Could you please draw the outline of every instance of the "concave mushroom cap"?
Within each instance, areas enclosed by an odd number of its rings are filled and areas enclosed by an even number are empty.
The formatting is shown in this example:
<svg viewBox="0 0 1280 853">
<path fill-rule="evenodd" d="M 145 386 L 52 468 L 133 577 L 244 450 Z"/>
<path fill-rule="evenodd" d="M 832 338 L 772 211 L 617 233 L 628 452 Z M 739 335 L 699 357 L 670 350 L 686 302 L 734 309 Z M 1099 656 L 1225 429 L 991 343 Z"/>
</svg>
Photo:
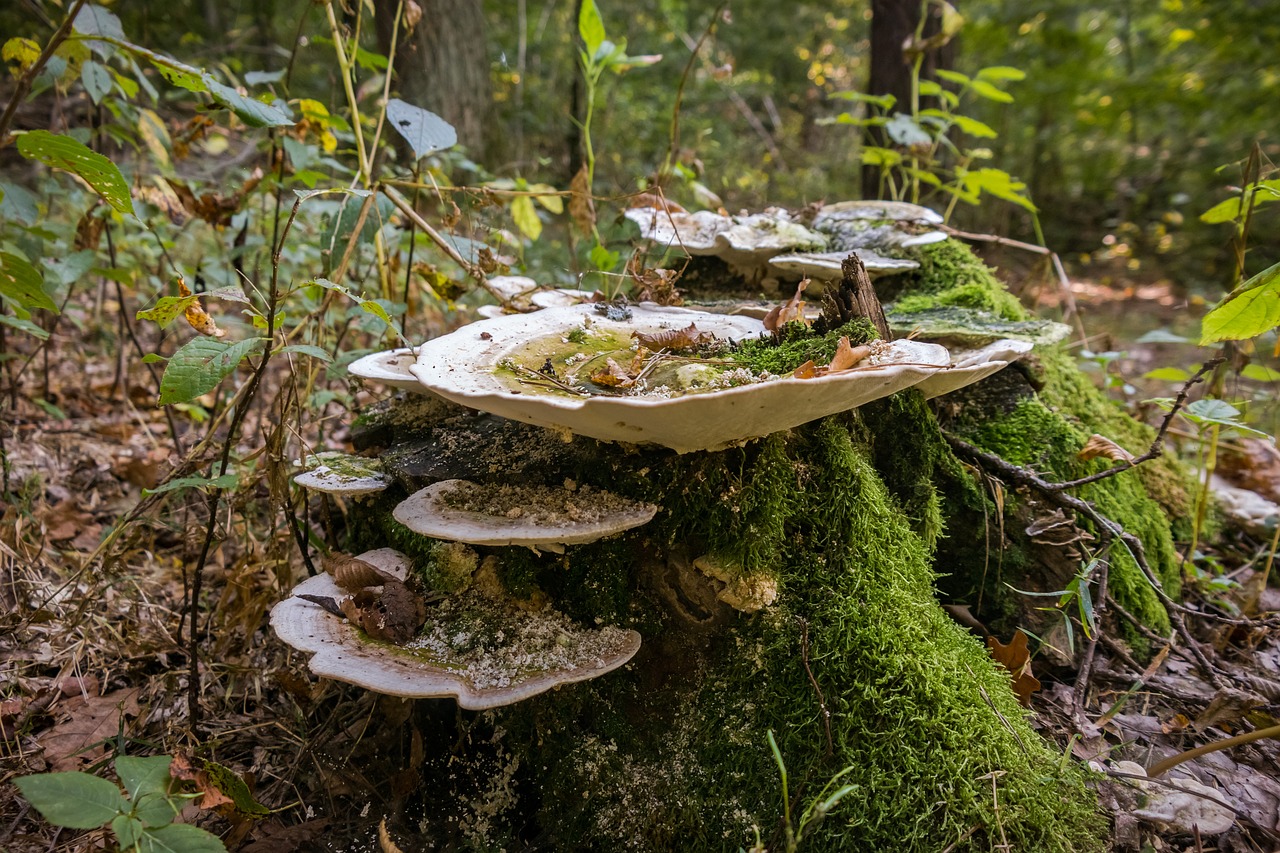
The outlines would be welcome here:
<svg viewBox="0 0 1280 853">
<path fill-rule="evenodd" d="M 416 354 L 413 348 L 400 348 L 392 350 L 374 353 L 363 357 L 351 363 L 347 369 L 350 374 L 365 380 L 400 390 L 423 394 L 428 393 L 408 369 L 416 360 Z"/>
<path fill-rule="evenodd" d="M 850 252 L 823 252 L 819 253 L 791 253 L 774 257 L 769 260 L 770 268 L 786 273 L 825 282 L 839 281 L 843 278 L 842 263 Z M 857 253 L 869 275 L 874 278 L 893 273 L 917 269 L 920 265 L 916 261 L 904 258 L 890 258 L 870 249 L 859 249 Z"/>
<path fill-rule="evenodd" d="M 546 495 L 548 504 L 563 505 L 566 501 L 582 504 L 584 520 L 576 521 L 566 516 L 544 521 L 528 513 L 513 517 L 457 508 L 448 504 L 447 496 L 457 489 L 480 489 L 467 481 L 454 479 L 435 483 L 413 494 L 394 509 L 394 519 L 415 532 L 435 538 L 480 545 L 499 546 L 528 546 L 552 549 L 558 546 L 590 543 L 648 523 L 659 509 L 656 505 L 628 501 L 603 491 L 584 492 L 552 487 L 524 491 Z"/>
<path fill-rule="evenodd" d="M 360 686 L 378 693 L 411 698 L 455 698 L 461 707 L 470 710 L 482 710 L 512 704 L 565 684 L 592 679 L 625 665 L 637 652 L 642 641 L 638 632 L 607 626 L 601 629 L 576 629 L 560 614 L 526 614 L 528 620 L 553 617 L 560 621 L 559 645 L 571 651 L 543 661 L 520 661 L 518 654 L 511 656 L 518 665 L 501 677 L 482 669 L 446 659 L 432 664 L 430 652 L 372 642 L 348 621 L 299 596 L 308 595 L 340 599 L 348 595 L 326 574 L 314 576 L 295 587 L 291 597 L 277 603 L 271 612 L 271 625 L 280 639 L 292 647 L 314 655 L 308 664 L 313 673 Z M 361 554 L 359 558 L 402 580 L 410 567 L 407 556 L 385 547 Z M 438 616 L 429 614 L 425 632 L 429 632 Z"/>
<path fill-rule="evenodd" d="M 853 200 L 823 205 L 815 218 L 815 222 L 834 219 L 847 220 L 891 221 L 910 221 L 928 224 L 942 224 L 945 220 L 940 214 L 924 206 L 898 201 Z"/>
<path fill-rule="evenodd" d="M 391 481 L 390 476 L 382 471 L 378 460 L 335 452 L 324 452 L 316 455 L 313 461 L 317 463 L 316 467 L 293 477 L 296 484 L 308 490 L 351 497 L 357 497 L 380 492 L 387 488 Z"/>
<path fill-rule="evenodd" d="M 1033 344 L 1026 341 L 1002 339 L 985 346 L 967 349 L 952 350 L 952 367 L 948 370 L 938 372 L 924 379 L 917 387 L 927 399 L 944 395 L 977 382 L 995 373 L 1010 363 L 1023 357 L 1032 350 Z"/>
<path fill-rule="evenodd" d="M 919 227 L 942 224 L 943 217 L 930 209 L 909 203 L 888 201 L 845 201 L 824 206 L 815 217 L 813 225 L 815 230 L 831 236 L 833 245 L 842 250 L 874 248 L 889 251 L 943 241 L 949 235 L 939 230 Z"/>
<path fill-rule="evenodd" d="M 642 237 L 664 246 L 679 248 L 691 255 L 707 255 L 720 257 L 732 266 L 747 268 L 758 267 L 770 257 L 789 250 L 823 248 L 828 241 L 825 236 L 791 220 L 790 216 L 785 210 L 771 209 L 762 213 L 727 217 L 706 210 L 693 213 L 668 211 L 647 207 L 627 209 L 625 216 L 639 226 Z"/>
<path fill-rule="evenodd" d="M 970 349 L 1005 339 L 1028 341 L 1036 346 L 1052 345 L 1065 339 L 1071 332 L 1071 327 L 1051 320 L 1010 321 L 984 310 L 949 306 L 932 308 L 910 313 L 898 313 L 889 305 L 885 316 L 894 335 L 909 335 L 916 339 L 934 341 L 950 346 L 954 344 Z"/>
<path fill-rule="evenodd" d="M 597 314 L 592 305 L 553 309 L 477 322 L 422 345 L 413 372 L 426 387 L 456 404 L 532 424 L 609 441 L 658 444 L 682 452 L 719 449 L 857 407 L 914 385 L 951 363 L 946 349 L 938 345 L 902 340 L 887 343 L 885 356 L 869 367 L 808 379 L 778 377 L 756 383 L 677 396 L 577 396 L 532 385 L 516 386 L 498 374 L 500 364 L 525 345 L 548 336 L 558 341 L 589 318 L 595 329 L 630 337 L 633 331 L 652 333 L 685 328 L 693 322 L 699 331 L 738 340 L 765 334 L 763 324 L 755 319 L 644 304 L 633 307 L 631 320 L 612 320 Z"/>
</svg>

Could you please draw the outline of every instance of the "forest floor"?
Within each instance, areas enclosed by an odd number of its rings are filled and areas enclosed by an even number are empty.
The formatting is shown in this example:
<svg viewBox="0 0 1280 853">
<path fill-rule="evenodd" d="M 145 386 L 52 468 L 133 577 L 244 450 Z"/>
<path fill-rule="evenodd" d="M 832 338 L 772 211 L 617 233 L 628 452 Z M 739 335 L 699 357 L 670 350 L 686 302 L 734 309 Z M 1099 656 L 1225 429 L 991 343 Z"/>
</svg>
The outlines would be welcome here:
<svg viewBox="0 0 1280 853">
<path fill-rule="evenodd" d="M 205 496 L 198 491 L 158 501 L 115 538 L 109 569 L 98 560 L 101 541 L 178 462 L 164 412 L 154 408 L 141 364 L 119 377 L 111 360 L 96 360 L 67 332 L 52 362 L 28 368 L 58 415 L 20 401 L 4 432 L 6 494 L 0 529 L 0 851 L 101 850 L 106 832 L 59 830 L 40 820 L 9 784 L 19 774 L 66 770 L 106 773 L 113 755 L 183 754 L 232 769 L 270 814 L 214 793 L 229 787 L 206 778 L 182 818 L 222 835 L 231 851 L 392 850 L 378 840 L 380 823 L 405 852 L 425 847 L 411 807 L 423 786 L 423 719 L 455 720 L 452 700 L 403 701 L 310 675 L 303 657 L 275 640 L 265 614 L 305 573 L 288 527 L 270 522 L 263 489 L 241 488 L 218 518 L 225 540 L 206 568 L 199 731 L 189 729 L 187 631 L 183 618 L 193 562 L 205 534 Z M 1076 716 L 1072 666 L 1038 657 L 1030 664 L 1044 687 L 1032 698 L 1042 732 L 1080 760 L 1130 759 L 1144 766 L 1191 748 L 1276 724 L 1280 710 L 1280 587 L 1265 584 L 1272 543 L 1229 530 L 1209 550 L 1221 571 L 1191 578 L 1184 605 L 1190 626 L 1216 664 L 1256 689 L 1220 688 L 1202 678 L 1183 649 L 1163 643 L 1151 666 L 1139 664 L 1120 641 L 1104 637 L 1082 720 Z M 1102 803 L 1113 812 L 1115 850 L 1280 850 L 1280 741 L 1263 740 L 1188 761 L 1162 779 L 1192 778 L 1206 786 L 1161 814 L 1119 778 L 1100 783 Z M 1127 351 L 1107 368 L 1126 379 L 1196 355 L 1182 343 L 1132 343 L 1156 327 L 1182 333 L 1194 320 L 1172 289 L 1155 283 L 1128 290 L 1078 283 L 1074 290 L 1095 352 Z M 1205 801 L 1227 811 L 1231 829 L 1216 838 L 1188 829 Z M 345 439 L 344 426 L 329 423 L 326 444 L 338 447 Z M 1115 392 L 1141 400 L 1148 390 L 1140 381 Z M 1269 475 L 1280 490 L 1280 465 Z"/>
</svg>

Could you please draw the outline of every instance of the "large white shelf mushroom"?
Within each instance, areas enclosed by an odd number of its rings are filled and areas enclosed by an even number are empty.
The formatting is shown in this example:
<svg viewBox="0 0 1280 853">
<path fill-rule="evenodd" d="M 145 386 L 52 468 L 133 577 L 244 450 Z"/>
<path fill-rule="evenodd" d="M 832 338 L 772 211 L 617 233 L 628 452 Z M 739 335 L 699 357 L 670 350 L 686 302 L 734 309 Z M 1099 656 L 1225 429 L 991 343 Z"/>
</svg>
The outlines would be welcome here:
<svg viewBox="0 0 1280 853">
<path fill-rule="evenodd" d="M 352 362 L 347 369 L 350 374 L 365 380 L 400 390 L 423 394 L 429 393 L 417 380 L 409 369 L 416 359 L 416 354 L 414 348 L 399 348 L 394 350 L 372 353 Z"/>
<path fill-rule="evenodd" d="M 637 632 L 610 626 L 597 629 L 583 628 L 549 607 L 533 613 L 485 600 L 478 593 L 452 598 L 432 608 L 419 638 L 402 647 L 371 641 L 348 621 L 299 595 L 341 599 L 347 594 L 327 575 L 316 575 L 296 586 L 291 597 L 277 604 L 271 612 L 271 624 L 278 637 L 292 647 L 314 654 L 308 665 L 314 673 L 389 695 L 417 698 L 455 698 L 462 709 L 481 710 L 512 704 L 563 685 L 598 677 L 626 664 L 637 653 L 642 639 Z M 406 577 L 409 559 L 390 548 L 362 553 L 359 558 L 398 578 Z M 477 612 L 500 628 L 483 636 L 475 631 Z"/>
<path fill-rule="evenodd" d="M 294 477 L 294 483 L 309 490 L 348 497 L 361 497 L 380 492 L 389 486 L 392 478 L 382 470 L 380 460 L 354 456 L 334 451 L 325 451 L 317 454 L 308 460 L 315 466 Z"/>
<path fill-rule="evenodd" d="M 472 544 L 496 546 L 525 546 L 561 552 L 565 545 L 590 543 L 647 523 L 657 512 L 658 506 L 624 499 L 610 493 L 585 487 L 572 489 L 555 487 L 480 486 L 463 480 L 446 480 L 431 485 L 415 493 L 396 507 L 393 514 L 395 519 L 413 531 L 430 537 Z"/>
<path fill-rule="evenodd" d="M 639 226 L 642 237 L 664 247 L 680 249 L 690 255 L 720 257 L 732 267 L 746 273 L 758 272 L 770 257 L 788 251 L 824 248 L 828 240 L 825 236 L 794 221 L 784 209 L 770 209 L 762 213 L 736 216 L 724 216 L 710 211 L 674 212 L 647 207 L 627 209 L 625 216 Z"/>
<path fill-rule="evenodd" d="M 833 246 L 842 250 L 869 248 L 884 251 L 930 244 L 948 239 L 946 233 L 930 226 L 942 224 L 944 220 L 938 213 L 922 206 L 903 202 L 857 200 L 825 205 L 816 215 L 813 225 L 814 229 L 830 236 Z"/>
<path fill-rule="evenodd" d="M 541 353 L 550 352 L 573 335 L 589 334 L 593 340 L 628 341 L 634 332 L 652 334 L 683 329 L 693 323 L 699 332 L 739 340 L 764 334 L 763 323 L 754 319 L 642 304 L 631 309 L 629 318 L 601 316 L 593 305 L 559 308 L 480 321 L 422 345 L 413 372 L 426 387 L 457 404 L 536 425 L 610 441 L 659 444 L 682 452 L 719 449 L 851 409 L 914 385 L 950 365 L 950 356 L 943 346 L 904 340 L 889 342 L 864 367 L 814 378 L 744 376 L 746 384 L 720 388 L 713 383 L 673 397 L 655 391 L 614 395 L 577 393 L 522 379 L 504 367 L 521 357 L 532 362 L 521 369 L 532 375 L 542 363 Z"/>
<path fill-rule="evenodd" d="M 796 276 L 801 276 L 824 282 L 837 282 L 843 279 L 842 262 L 849 256 L 849 251 L 831 252 L 791 253 L 774 257 L 769 260 L 770 268 Z M 892 273 L 908 271 L 919 268 L 919 262 L 909 259 L 888 257 L 868 248 L 860 248 L 856 253 L 872 279 Z"/>
<path fill-rule="evenodd" d="M 1032 350 L 1033 344 L 1028 341 L 1002 339 L 981 347 L 952 351 L 952 367 L 948 370 L 936 373 L 926 378 L 916 386 L 928 400 L 975 383 L 995 373 L 1010 363 L 1023 357 Z"/>
</svg>

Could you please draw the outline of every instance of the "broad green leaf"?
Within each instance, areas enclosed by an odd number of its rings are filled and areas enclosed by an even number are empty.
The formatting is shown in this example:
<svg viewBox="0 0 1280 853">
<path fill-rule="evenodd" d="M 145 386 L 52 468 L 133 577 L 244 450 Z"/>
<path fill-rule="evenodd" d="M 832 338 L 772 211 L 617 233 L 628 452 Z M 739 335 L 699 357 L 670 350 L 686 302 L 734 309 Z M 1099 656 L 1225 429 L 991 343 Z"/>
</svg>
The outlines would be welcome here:
<svg viewBox="0 0 1280 853">
<path fill-rule="evenodd" d="M 549 211 L 555 214 L 559 214 L 563 213 L 564 207 L 563 198 L 557 194 L 556 188 L 548 184 L 541 183 L 528 186 L 529 191 L 545 193 L 544 195 L 538 195 L 534 197 L 536 201 Z"/>
<path fill-rule="evenodd" d="M 1280 324 L 1280 262 L 1251 278 L 1238 288 L 1202 319 L 1201 346 L 1225 340 L 1244 340 L 1264 333 Z"/>
<path fill-rule="evenodd" d="M 388 328 L 394 329 L 393 323 L 385 307 L 379 301 L 371 299 L 365 299 L 358 302 L 360 309 L 367 313 L 377 317 L 385 323 Z"/>
<path fill-rule="evenodd" d="M 457 133 L 455 128 L 439 116 L 431 112 L 398 99 L 390 99 L 386 106 L 386 119 L 408 143 L 416 158 L 420 159 L 434 152 L 453 147 L 457 142 Z"/>
<path fill-rule="evenodd" d="M 0 313 L 0 324 L 16 329 L 31 335 L 40 340 L 47 340 L 49 336 L 49 332 L 39 325 L 24 317 L 19 317 L 7 314 Z"/>
<path fill-rule="evenodd" d="M 968 190 L 976 192 L 986 192 L 999 198 L 1012 202 L 1035 213 L 1036 207 L 1023 194 L 1027 185 L 1002 170 L 991 168 L 984 168 L 966 172 L 961 181 Z"/>
<path fill-rule="evenodd" d="M 297 344 L 284 347 L 277 351 L 277 354 L 282 355 L 293 353 L 304 355 L 317 359 L 325 363 L 329 363 L 333 361 L 333 357 L 327 352 L 318 346 Z"/>
<path fill-rule="evenodd" d="M 610 271 L 614 269 L 620 259 L 620 254 L 616 251 L 609 250 L 598 242 L 591 250 L 589 254 L 589 258 L 596 268 L 602 271 Z"/>
<path fill-rule="evenodd" d="M 902 160 L 901 154 L 891 149 L 871 146 L 867 146 L 862 149 L 860 157 L 862 162 L 867 165 L 892 166 L 899 164 Z"/>
<path fill-rule="evenodd" d="M 165 79 L 171 84 L 192 92 L 204 93 L 208 91 L 207 83 L 202 72 L 198 69 L 175 62 L 166 62 L 168 58 L 158 54 L 152 54 L 146 56 Z"/>
<path fill-rule="evenodd" d="M 285 110 L 278 107 L 241 94 L 233 88 L 217 81 L 206 74 L 208 89 L 215 102 L 229 109 L 250 127 L 266 127 L 291 126 L 295 123 Z"/>
<path fill-rule="evenodd" d="M 834 92 L 829 96 L 836 99 L 867 103 L 878 107 L 887 112 L 896 105 L 896 98 L 892 95 L 875 95 L 853 90 Z"/>
<path fill-rule="evenodd" d="M 538 216 L 532 199 L 528 196 L 516 196 L 511 203 L 511 213 L 514 222 L 521 232 L 531 241 L 536 241 L 542 232 L 542 224 Z"/>
<path fill-rule="evenodd" d="M 150 308 L 138 311 L 135 316 L 137 320 L 149 320 L 155 322 L 161 328 L 165 328 L 188 309 L 198 302 L 198 296 L 194 294 L 185 297 L 173 296 L 165 296 L 158 299 L 155 305 Z"/>
<path fill-rule="evenodd" d="M 1198 426 L 1214 426 L 1260 436 L 1265 434 L 1246 425 L 1238 420 L 1241 413 L 1237 408 L 1223 400 L 1212 398 L 1205 398 L 1194 401 L 1181 410 L 1181 414 Z"/>
<path fill-rule="evenodd" d="M 131 851 L 144 830 L 143 821 L 122 813 L 111 821 L 111 828 L 115 835 L 120 849 Z"/>
<path fill-rule="evenodd" d="M 981 97 L 995 102 L 1004 103 L 1011 103 L 1014 99 L 1012 95 L 999 88 L 983 79 L 975 79 L 970 82 L 970 87 L 973 92 Z"/>
<path fill-rule="evenodd" d="M 1161 381 L 1179 382 L 1183 382 L 1190 378 L 1190 373 L 1180 368 L 1172 367 L 1165 367 L 1152 370 L 1144 374 L 1143 378 Z"/>
<path fill-rule="evenodd" d="M 213 478 L 189 477 L 175 479 L 163 484 L 155 489 L 143 489 L 141 493 L 145 496 L 173 491 L 180 491 L 193 488 L 204 489 L 214 488 L 222 490 L 234 489 L 238 482 L 238 474 L 229 473 Z"/>
<path fill-rule="evenodd" d="M 1017 68 L 1009 66 L 991 66 L 979 70 L 976 75 L 977 79 L 985 80 L 994 82 L 1013 81 L 1023 81 L 1026 77 L 1026 73 Z"/>
<path fill-rule="evenodd" d="M 77 33 L 87 36 L 102 36 L 122 41 L 126 39 L 119 17 L 102 6 L 95 4 L 86 4 L 77 15 L 72 27 Z M 105 41 L 89 40 L 89 47 L 101 57 L 111 56 L 116 49 Z"/>
<path fill-rule="evenodd" d="M 965 133 L 978 138 L 996 138 L 998 134 L 995 130 L 985 123 L 967 116 L 956 114 L 951 114 L 947 116 L 955 126 Z M 931 111 L 921 111 L 922 115 Z"/>
<path fill-rule="evenodd" d="M 240 814 L 257 817 L 264 817 L 270 814 L 270 809 L 255 800 L 250 790 L 241 777 L 231 769 L 212 761 L 205 761 L 203 767 L 213 785 L 232 800 L 236 809 Z"/>
<path fill-rule="evenodd" d="M 73 173 L 85 180 L 113 208 L 123 214 L 134 214 L 133 205 L 128 185 L 117 167 L 106 157 L 93 151 L 71 137 L 58 135 L 42 130 L 36 130 L 21 134 L 17 143 L 19 151 L 23 156 Z"/>
<path fill-rule="evenodd" d="M 284 77 L 285 72 L 281 70 L 276 71 L 249 71 L 244 74 L 244 83 L 251 86 L 280 82 Z"/>
<path fill-rule="evenodd" d="M 40 308 L 56 312 L 57 306 L 43 288 L 43 277 L 37 269 L 20 256 L 5 252 L 0 252 L 0 297 L 28 310 Z"/>
<path fill-rule="evenodd" d="M 1280 381 L 1280 371 L 1277 371 L 1260 364 L 1249 364 L 1242 370 L 1240 375 L 1245 378 L 1256 381 L 1265 382 L 1273 382 Z"/>
<path fill-rule="evenodd" d="M 137 853 L 226 853 L 226 847 L 218 837 L 204 830 L 189 824 L 171 824 L 160 828 L 144 830 L 137 842 Z"/>
<path fill-rule="evenodd" d="M 6 62 L 15 63 L 20 71 L 26 71 L 38 58 L 41 52 L 41 46 L 30 38 L 14 37 L 6 41 L 0 53 L 0 57 Z"/>
<path fill-rule="evenodd" d="M 169 769 L 172 761 L 172 756 L 163 755 L 150 757 L 119 756 L 115 762 L 116 773 L 130 798 L 136 802 L 141 795 L 148 794 L 167 795 L 170 783 Z"/>
<path fill-rule="evenodd" d="M 582 0 L 578 21 L 578 31 L 584 45 L 587 56 L 594 57 L 607 37 L 602 19 L 594 0 Z"/>
<path fill-rule="evenodd" d="M 107 68 L 95 61 L 86 61 L 81 68 L 81 81 L 93 104 L 98 105 L 112 91 L 113 79 Z"/>
<path fill-rule="evenodd" d="M 26 225 L 34 224 L 39 217 L 39 206 L 37 197 L 24 187 L 0 179 L 0 193 L 3 197 L 0 201 L 0 218 L 6 219 Z"/>
<path fill-rule="evenodd" d="M 938 78 L 947 82 L 959 85 L 970 85 L 971 79 L 965 74 L 945 69 L 938 69 L 934 72 Z"/>
<path fill-rule="evenodd" d="M 159 405 L 190 401 L 212 390 L 228 375 L 233 372 L 244 358 L 263 344 L 263 338 L 251 338 L 229 344 L 217 339 L 201 336 L 191 340 L 170 357 L 161 380 Z"/>
<path fill-rule="evenodd" d="M 61 772 L 20 777 L 14 780 L 20 792 L 45 819 L 54 825 L 76 829 L 92 829 L 106 824 L 118 814 L 129 812 L 129 805 L 115 784 L 104 779 L 81 772 Z"/>
<path fill-rule="evenodd" d="M 1280 200 L 1280 180 L 1270 180 L 1249 185 L 1244 192 L 1214 206 L 1200 216 L 1201 221 L 1210 224 L 1218 224 L 1232 221 L 1240 217 L 1245 193 L 1249 194 L 1252 199 L 1249 207 L 1256 208 L 1263 204 Z"/>
</svg>

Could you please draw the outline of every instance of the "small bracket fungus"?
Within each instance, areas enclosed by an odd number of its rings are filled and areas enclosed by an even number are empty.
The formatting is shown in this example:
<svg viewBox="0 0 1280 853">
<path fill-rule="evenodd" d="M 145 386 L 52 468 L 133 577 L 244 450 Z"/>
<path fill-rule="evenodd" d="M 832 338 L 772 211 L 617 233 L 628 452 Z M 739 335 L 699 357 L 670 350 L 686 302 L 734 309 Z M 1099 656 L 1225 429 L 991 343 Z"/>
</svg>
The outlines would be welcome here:
<svg viewBox="0 0 1280 853">
<path fill-rule="evenodd" d="M 362 379 L 400 390 L 421 394 L 429 394 L 408 369 L 417 360 L 414 348 L 399 348 L 393 350 L 374 353 L 363 357 L 351 363 L 347 369 L 349 373 Z"/>
<path fill-rule="evenodd" d="M 949 346 L 956 344 L 968 347 L 984 346 L 1002 339 L 1025 340 L 1036 346 L 1048 346 L 1064 340 L 1072 332 L 1069 325 L 1047 320 L 1010 321 L 983 310 L 950 306 L 907 312 L 896 312 L 891 305 L 886 311 L 886 318 L 893 334 L 942 343 Z"/>
<path fill-rule="evenodd" d="M 769 267 L 773 270 L 784 273 L 793 278 L 807 277 L 819 282 L 838 282 L 843 278 L 842 262 L 848 255 L 848 251 L 815 253 L 794 253 L 776 256 L 769 260 Z M 919 263 L 911 259 L 887 257 L 869 248 L 859 248 L 857 253 L 870 277 L 875 278 L 894 273 L 918 269 Z"/>
<path fill-rule="evenodd" d="M 641 636 L 635 631 L 609 626 L 585 630 L 549 607 L 532 613 L 486 599 L 478 593 L 451 598 L 429 609 L 426 625 L 417 638 L 402 646 L 370 640 L 354 624 L 301 596 L 341 599 L 347 594 L 326 574 L 310 578 L 293 589 L 293 596 L 277 604 L 271 612 L 271 625 L 281 640 L 294 648 L 314 654 L 308 665 L 315 674 L 354 684 L 382 694 L 414 698 L 455 698 L 462 709 L 481 710 L 512 704 L 559 686 L 598 677 L 626 664 L 640 648 Z M 408 558 L 392 549 L 377 549 L 359 557 L 400 580 L 407 576 Z"/>
<path fill-rule="evenodd" d="M 382 471 L 380 460 L 354 456 L 338 452 L 321 452 L 308 460 L 319 464 L 315 467 L 294 477 L 294 483 L 308 490 L 349 497 L 361 497 L 380 492 L 387 488 L 391 481 L 391 477 Z"/>
<path fill-rule="evenodd" d="M 678 248 L 690 255 L 715 256 L 721 258 L 732 268 L 749 278 L 757 278 L 770 257 L 792 250 L 821 249 L 827 244 L 827 237 L 793 221 L 785 210 L 769 209 L 762 213 L 729 217 L 705 210 L 694 213 L 668 211 L 647 207 L 627 209 L 625 216 L 639 226 L 643 238 L 668 248 Z"/>
<path fill-rule="evenodd" d="M 975 383 L 995 373 L 1010 363 L 1023 357 L 1032 350 L 1033 344 L 1027 341 L 1001 339 L 979 348 L 952 349 L 952 366 L 949 370 L 936 373 L 924 379 L 917 387 L 927 399 L 938 397 Z"/>
<path fill-rule="evenodd" d="M 630 501 L 606 492 L 589 488 L 519 487 L 506 485 L 482 486 L 462 480 L 445 480 L 420 490 L 398 505 L 394 511 L 394 519 L 415 532 L 435 538 L 478 545 L 501 546 L 512 545 L 561 552 L 565 545 L 584 544 L 608 537 L 649 522 L 658 511 L 655 505 Z"/>
<path fill-rule="evenodd" d="M 832 247 L 847 252 L 851 250 L 873 249 L 891 253 L 900 249 L 930 244 L 947 239 L 947 233 L 928 226 L 943 224 L 944 219 L 938 214 L 927 208 L 903 202 L 877 201 L 845 201 L 824 206 L 816 215 L 813 225 L 815 230 L 830 236 Z"/>
<path fill-rule="evenodd" d="M 426 387 L 457 404 L 544 427 L 616 442 L 658 444 L 683 452 L 722 448 L 854 408 L 911 386 L 950 364 L 950 356 L 942 346 L 905 340 L 886 343 L 877 354 L 855 369 L 809 379 L 753 373 L 725 358 L 702 360 L 683 357 L 669 359 L 675 385 L 662 383 L 642 371 L 632 378 L 622 366 L 637 357 L 637 341 L 711 337 L 739 340 L 763 335 L 765 326 L 755 319 L 642 304 L 613 316 L 602 316 L 593 305 L 554 309 L 478 322 L 423 345 L 413 372 Z M 722 372 L 718 380 L 710 382 L 700 371 L 689 388 L 679 387 L 677 369 L 684 363 L 707 364 Z M 622 383 L 620 373 L 633 381 L 630 387 L 604 387 L 589 379 Z"/>
</svg>

